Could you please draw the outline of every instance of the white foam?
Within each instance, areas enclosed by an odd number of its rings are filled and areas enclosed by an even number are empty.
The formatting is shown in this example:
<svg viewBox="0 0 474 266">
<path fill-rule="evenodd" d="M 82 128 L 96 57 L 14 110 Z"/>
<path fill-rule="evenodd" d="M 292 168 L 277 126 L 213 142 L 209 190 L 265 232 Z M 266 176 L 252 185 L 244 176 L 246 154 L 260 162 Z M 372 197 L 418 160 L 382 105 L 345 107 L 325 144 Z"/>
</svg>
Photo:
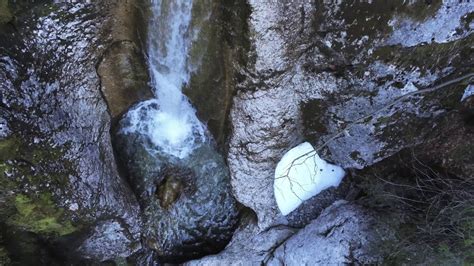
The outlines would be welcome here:
<svg viewBox="0 0 474 266">
<path fill-rule="evenodd" d="M 153 99 L 141 103 L 127 113 L 126 118 L 130 123 L 121 129 L 124 134 L 138 132 L 149 137 L 150 141 L 161 151 L 179 158 L 185 158 L 194 149 L 197 144 L 205 141 L 205 131 L 203 126 L 192 112 L 177 116 L 172 113 L 163 111 L 160 107 L 160 101 Z M 154 150 L 151 146 L 149 150 Z"/>
<path fill-rule="evenodd" d="M 274 191 L 277 204 L 282 214 L 286 215 L 294 210 L 304 201 L 318 194 L 322 191 L 330 187 L 337 187 L 343 179 L 345 172 L 341 167 L 334 165 L 328 163 L 319 157 L 310 143 L 305 142 L 292 149 L 285 154 L 277 165 L 275 170 Z"/>
</svg>

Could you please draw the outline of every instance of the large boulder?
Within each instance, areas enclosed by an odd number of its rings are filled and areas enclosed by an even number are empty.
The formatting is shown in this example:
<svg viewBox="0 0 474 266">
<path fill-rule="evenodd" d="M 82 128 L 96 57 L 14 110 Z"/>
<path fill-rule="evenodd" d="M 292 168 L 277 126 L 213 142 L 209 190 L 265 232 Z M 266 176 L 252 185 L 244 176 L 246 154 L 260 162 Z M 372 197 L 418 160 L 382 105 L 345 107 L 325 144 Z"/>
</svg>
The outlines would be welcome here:
<svg viewBox="0 0 474 266">
<path fill-rule="evenodd" d="M 355 264 L 359 265 L 376 264 L 382 263 L 385 256 L 384 251 L 381 246 L 384 242 L 394 238 L 393 232 L 374 215 L 360 207 L 344 201 L 337 201 L 329 207 L 315 220 L 281 245 L 274 251 L 272 259 L 267 263 L 270 265 L 299 265 L 303 264 L 314 265 L 326 264 L 326 263 L 338 265 L 345 264 Z"/>
<path fill-rule="evenodd" d="M 258 226 L 254 215 L 247 214 L 242 217 L 240 226 L 236 231 L 231 241 L 228 245 L 225 250 L 215 255 L 211 255 L 197 260 L 193 260 L 185 263 L 185 265 L 192 266 L 190 265 L 196 266 L 200 265 L 204 266 L 211 265 L 230 265 L 234 266 L 241 265 L 262 265 L 270 259 L 272 251 L 276 249 L 280 245 L 293 235 L 295 234 L 296 230 L 285 226 L 275 228 L 265 231 L 261 231 Z"/>
<path fill-rule="evenodd" d="M 113 118 L 117 118 L 127 110 L 132 105 L 140 101 L 149 99 L 153 96 L 148 84 L 148 74 L 144 59 L 140 52 L 141 51 L 133 42 L 126 40 L 113 42 L 105 53 L 98 67 L 98 73 L 101 79 L 101 87 L 104 97 L 107 102 L 109 111 Z"/>
<path fill-rule="evenodd" d="M 393 230 L 375 217 L 373 213 L 357 205 L 344 201 L 337 201 L 325 209 L 317 219 L 311 221 L 307 226 L 300 230 L 285 226 L 277 226 L 261 232 L 256 223 L 250 219 L 237 231 L 231 242 L 224 251 L 219 254 L 188 262 L 186 265 L 288 265 L 352 264 L 375 264 L 382 263 L 386 251 L 384 243 L 394 240 Z"/>
<path fill-rule="evenodd" d="M 237 223 L 237 213 L 236 203 L 231 194 L 228 169 L 224 160 L 209 140 L 202 141 L 197 137 L 191 152 L 183 158 L 179 158 L 168 153 L 152 141 L 146 131 L 128 130 L 137 117 L 131 114 L 138 114 L 139 123 L 146 123 L 150 115 L 156 112 L 160 108 L 156 100 L 150 100 L 135 106 L 120 120 L 115 139 L 115 147 L 122 163 L 140 203 L 143 211 L 144 220 L 142 237 L 147 247 L 156 253 L 161 261 L 179 262 L 188 259 L 219 251 L 225 246 L 232 236 Z M 143 124 L 140 128 L 152 126 Z"/>
</svg>

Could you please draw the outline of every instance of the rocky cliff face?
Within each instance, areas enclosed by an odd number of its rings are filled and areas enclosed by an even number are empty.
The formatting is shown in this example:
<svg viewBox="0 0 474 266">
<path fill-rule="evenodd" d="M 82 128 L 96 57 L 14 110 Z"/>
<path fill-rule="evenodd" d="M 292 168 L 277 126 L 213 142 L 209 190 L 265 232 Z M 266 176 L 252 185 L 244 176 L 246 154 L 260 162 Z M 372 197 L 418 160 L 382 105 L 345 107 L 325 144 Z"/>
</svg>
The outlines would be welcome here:
<svg viewBox="0 0 474 266">
<path fill-rule="evenodd" d="M 252 52 L 248 55 L 255 60 L 244 67 L 246 77 L 235 97 L 230 116 L 232 127 L 230 138 L 228 161 L 232 174 L 232 184 L 236 197 L 241 203 L 255 211 L 262 229 L 275 224 L 286 223 L 277 210 L 273 195 L 273 172 L 276 164 L 285 152 L 305 139 L 312 141 L 325 158 L 346 168 L 363 168 L 392 155 L 401 149 L 422 142 L 425 136 L 431 129 L 430 121 L 450 109 L 459 101 L 466 86 L 458 83 L 470 79 L 470 60 L 462 55 L 472 53 L 472 29 L 468 21 L 473 8 L 471 3 L 454 4 L 435 2 L 431 4 L 395 2 L 385 5 L 374 3 L 326 3 L 322 1 L 298 4 L 282 1 L 276 4 L 264 1 L 250 2 L 252 12 L 250 21 Z M 446 27 L 444 31 L 436 31 L 437 27 Z M 415 15 L 416 9 L 424 11 Z M 416 32 L 419 38 L 411 37 Z"/>
<path fill-rule="evenodd" d="M 239 65 L 245 65 L 248 60 L 247 54 L 250 48 L 250 42 L 248 38 L 248 25 L 247 20 L 250 14 L 250 7 L 246 1 L 199 0 L 193 2 L 193 15 L 192 26 L 194 30 L 199 32 L 193 41 L 190 53 L 190 61 L 194 69 L 189 85 L 184 88 L 184 92 L 196 107 L 198 116 L 208 127 L 221 150 L 226 150 L 227 138 L 230 126 L 228 118 L 238 83 L 240 70 Z"/>
<path fill-rule="evenodd" d="M 302 226 L 318 216 L 336 198 L 357 199 L 365 190 L 357 185 L 360 175 L 352 173 L 345 179 L 349 184 L 333 191 L 327 191 L 310 200 L 285 218 L 279 213 L 273 195 L 274 168 L 284 153 L 304 140 L 311 141 L 323 158 L 349 169 L 370 169 L 375 164 L 389 165 L 394 162 L 384 159 L 400 156 L 409 160 L 406 150 L 420 149 L 419 143 L 442 143 L 449 139 L 440 123 L 446 116 L 462 132 L 468 129 L 471 115 L 469 101 L 459 102 L 469 89 L 472 76 L 472 19 L 474 6 L 468 2 L 451 3 L 447 1 L 413 2 L 393 1 L 389 3 L 341 2 L 316 1 L 312 3 L 303 1 L 296 3 L 289 1 L 249 1 L 252 11 L 249 21 L 251 48 L 246 65 L 240 67 L 240 73 L 245 77 L 239 82 L 230 115 L 231 127 L 228 157 L 234 194 L 238 201 L 255 212 L 260 230 L 277 233 L 284 224 Z M 448 172 L 454 171 L 461 182 L 470 170 L 466 160 L 453 158 L 453 150 L 458 150 L 466 144 L 456 137 L 454 141 L 444 145 L 442 150 L 433 150 L 428 154 L 438 154 L 438 160 L 426 155 L 426 149 L 417 154 Z M 248 246 L 260 255 L 259 248 L 252 248 L 255 239 L 249 241 L 236 236 L 226 251 L 217 257 L 211 257 L 195 263 L 211 264 L 221 259 L 244 257 L 253 252 L 234 248 Z M 296 250 L 280 248 L 273 263 L 291 263 Z M 376 183 L 378 173 L 369 183 L 370 189 L 380 189 Z M 270 247 L 278 247 L 286 237 L 282 236 Z M 300 240 L 301 246 L 316 239 Z M 402 176 L 401 173 L 383 172 L 388 175 Z M 399 230 L 399 224 L 390 224 L 393 230 Z M 257 264 L 266 260 L 252 257 Z M 448 162 L 458 166 L 448 169 Z M 329 253 L 309 259 L 324 258 Z"/>
<path fill-rule="evenodd" d="M 112 149 L 109 131 L 111 118 L 100 90 L 101 85 L 96 66 L 110 44 L 110 40 L 104 28 L 110 18 L 106 7 L 80 4 L 31 4 L 18 12 L 15 24 L 2 26 L 0 74 L 1 86 L 0 90 L 2 129 L 0 165 L 2 225 L 2 237 L 11 260 L 26 264 L 35 263 L 55 263 L 46 254 L 52 250 L 39 243 L 46 242 L 59 247 L 59 253 L 66 258 L 77 257 L 101 261 L 128 256 L 139 247 L 140 225 L 139 206 L 127 184 L 118 173 Z M 66 249 L 62 244 L 67 243 Z"/>
</svg>

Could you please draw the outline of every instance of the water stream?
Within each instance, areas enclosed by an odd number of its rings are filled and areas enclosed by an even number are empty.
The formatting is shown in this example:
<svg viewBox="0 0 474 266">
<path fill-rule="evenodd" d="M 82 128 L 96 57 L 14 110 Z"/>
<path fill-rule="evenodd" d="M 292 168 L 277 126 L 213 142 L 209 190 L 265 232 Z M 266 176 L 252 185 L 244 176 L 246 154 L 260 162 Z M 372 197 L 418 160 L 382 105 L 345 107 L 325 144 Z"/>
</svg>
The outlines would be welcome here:
<svg viewBox="0 0 474 266">
<path fill-rule="evenodd" d="M 205 141 L 205 126 L 197 119 L 196 112 L 182 92 L 182 87 L 188 83 L 190 78 L 190 67 L 188 63 L 188 52 L 190 47 L 192 34 L 190 29 L 192 5 L 192 0 L 174 0 L 170 1 L 152 0 L 152 16 L 150 20 L 147 44 L 148 48 L 148 61 L 152 86 L 155 98 L 141 103 L 128 113 L 131 123 L 122 130 L 126 133 L 137 132 L 147 135 L 153 144 L 161 151 L 179 158 L 186 158 L 198 144 Z"/>
</svg>

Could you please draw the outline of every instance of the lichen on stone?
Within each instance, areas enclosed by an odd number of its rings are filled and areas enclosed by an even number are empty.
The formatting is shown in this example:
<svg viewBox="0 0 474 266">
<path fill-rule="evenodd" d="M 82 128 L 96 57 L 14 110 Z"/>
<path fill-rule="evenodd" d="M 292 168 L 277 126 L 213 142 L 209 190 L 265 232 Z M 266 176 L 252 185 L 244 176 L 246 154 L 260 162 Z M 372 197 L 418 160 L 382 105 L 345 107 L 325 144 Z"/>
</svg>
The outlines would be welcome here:
<svg viewBox="0 0 474 266">
<path fill-rule="evenodd" d="M 8 218 L 7 224 L 19 227 L 31 232 L 49 235 L 57 235 L 61 236 L 69 234 L 76 231 L 76 227 L 73 226 L 70 220 L 64 220 L 64 210 L 56 206 L 52 199 L 52 195 L 49 193 L 43 193 L 38 195 L 32 195 L 20 194 L 16 195 L 14 203 L 16 210 L 16 214 Z"/>
</svg>

